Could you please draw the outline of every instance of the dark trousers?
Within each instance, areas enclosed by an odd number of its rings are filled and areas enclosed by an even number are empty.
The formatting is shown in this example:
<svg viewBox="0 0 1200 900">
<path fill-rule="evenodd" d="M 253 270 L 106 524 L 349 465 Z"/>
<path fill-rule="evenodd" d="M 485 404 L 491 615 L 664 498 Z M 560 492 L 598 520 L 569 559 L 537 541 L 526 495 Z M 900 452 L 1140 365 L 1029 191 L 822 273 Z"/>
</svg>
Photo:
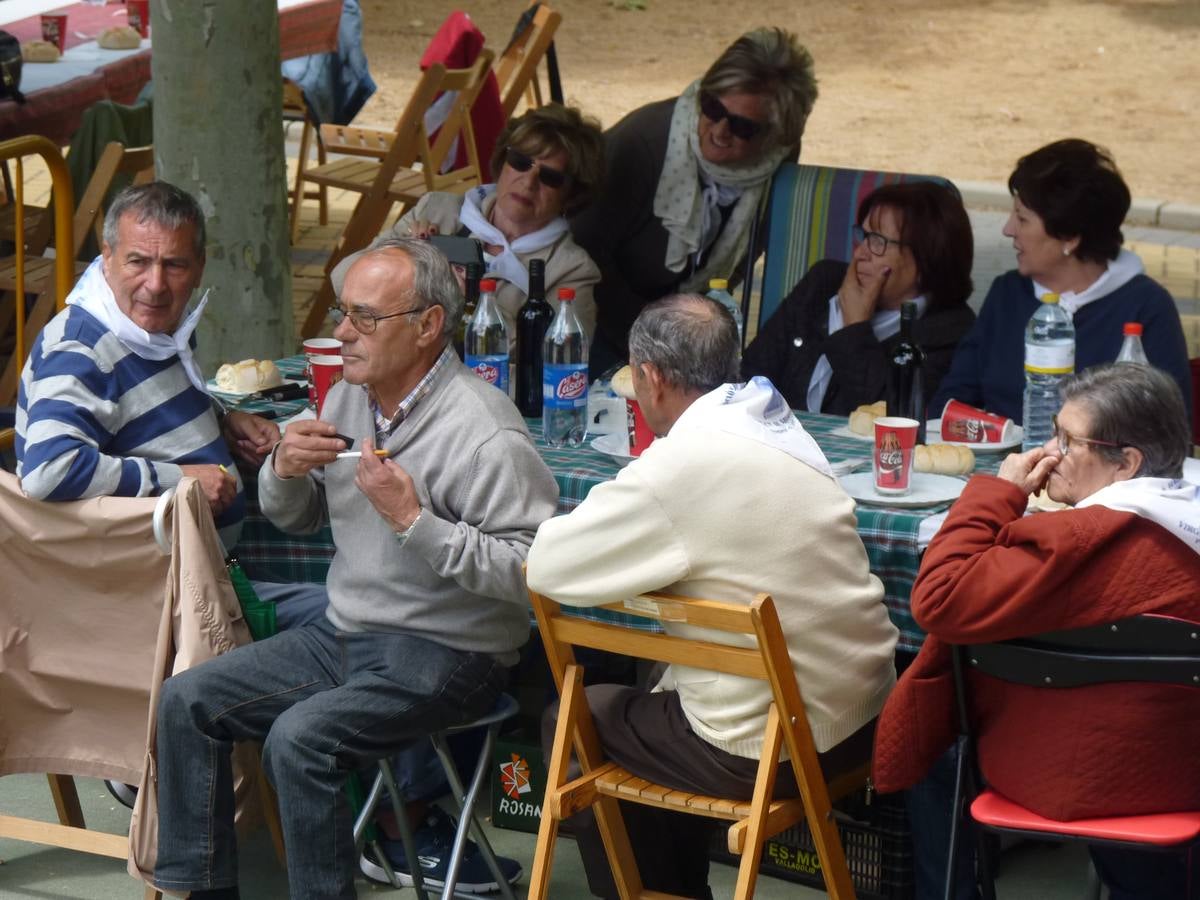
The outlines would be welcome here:
<svg viewBox="0 0 1200 900">
<path fill-rule="evenodd" d="M 677 790 L 750 800 L 757 773 L 758 761 L 732 755 L 711 745 L 693 733 L 674 690 L 651 693 L 640 689 L 608 684 L 587 687 L 588 700 L 605 756 L 636 775 Z M 622 802 L 621 810 L 645 889 L 708 899 L 708 840 L 715 823 L 711 819 Z M 614 898 L 618 895 L 594 815 L 589 808 L 567 820 L 577 839 L 591 893 L 600 898 Z M 827 778 L 853 768 L 870 758 L 875 722 L 870 723 L 819 758 Z M 780 765 L 774 790 L 777 798 L 797 796 L 798 790 L 790 762 Z M 543 716 L 543 743 L 548 759 L 559 708 L 554 703 Z"/>
</svg>

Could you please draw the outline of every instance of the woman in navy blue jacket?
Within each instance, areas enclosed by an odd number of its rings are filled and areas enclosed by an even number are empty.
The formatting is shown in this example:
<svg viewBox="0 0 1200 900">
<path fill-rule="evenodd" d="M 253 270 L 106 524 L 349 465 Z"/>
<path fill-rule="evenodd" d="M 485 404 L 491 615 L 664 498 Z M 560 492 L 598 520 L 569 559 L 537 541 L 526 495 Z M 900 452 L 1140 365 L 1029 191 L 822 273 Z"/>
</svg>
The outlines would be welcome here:
<svg viewBox="0 0 1200 900">
<path fill-rule="evenodd" d="M 1008 182 L 1014 207 L 1002 233 L 1012 239 L 1018 268 L 995 278 L 974 326 L 960 344 L 929 408 L 937 416 L 948 399 L 957 399 L 1021 421 L 1024 380 L 1024 330 L 1045 292 L 1059 293 L 1061 306 L 1072 314 L 1076 333 L 1076 371 L 1117 359 L 1126 321 L 1143 324 L 1143 345 L 1150 363 L 1171 375 L 1180 386 L 1187 409 L 1191 410 L 1191 385 L 1186 343 L 1175 302 L 1167 291 L 1144 273 L 1138 256 L 1122 248 L 1121 225 L 1130 206 L 1130 192 L 1108 152 L 1082 139 L 1067 139 L 1054 142 L 1020 159 Z"/>
</svg>

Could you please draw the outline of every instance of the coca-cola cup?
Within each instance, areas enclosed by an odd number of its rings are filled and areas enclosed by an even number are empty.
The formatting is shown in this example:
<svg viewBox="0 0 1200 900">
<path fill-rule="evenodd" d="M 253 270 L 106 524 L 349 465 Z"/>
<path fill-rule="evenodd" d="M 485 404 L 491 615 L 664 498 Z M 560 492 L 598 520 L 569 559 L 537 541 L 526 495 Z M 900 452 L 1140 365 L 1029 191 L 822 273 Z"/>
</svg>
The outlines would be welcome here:
<svg viewBox="0 0 1200 900">
<path fill-rule="evenodd" d="M 315 356 L 332 356 L 340 355 L 341 344 L 339 340 L 331 338 L 311 338 L 303 341 L 302 348 L 306 358 L 306 363 L 304 375 L 308 384 L 309 398 L 309 405 L 315 408 L 317 397 L 311 362 Z"/>
<path fill-rule="evenodd" d="M 898 417 L 880 417 L 874 421 L 875 433 L 873 464 L 875 489 L 879 494 L 902 495 L 909 492 L 914 449 L 920 423 L 913 419 Z"/>
<path fill-rule="evenodd" d="M 655 436 L 646 422 L 640 406 L 636 400 L 627 400 L 627 420 L 630 456 L 638 457 L 649 445 L 654 440 Z"/>
<path fill-rule="evenodd" d="M 979 409 L 957 400 L 951 400 L 944 407 L 941 422 L 941 434 L 943 442 L 954 443 L 998 443 L 1011 440 L 1015 424 L 1011 419 Z"/>
<path fill-rule="evenodd" d="M 136 30 L 142 38 L 148 37 L 150 22 L 149 0 L 126 0 L 127 19 L 128 25 Z"/>
<path fill-rule="evenodd" d="M 343 378 L 343 358 L 339 355 L 320 355 L 312 357 L 310 363 L 313 375 L 316 396 L 315 400 L 317 416 L 320 416 L 323 405 L 330 389 Z"/>
<path fill-rule="evenodd" d="M 67 31 L 67 14 L 42 14 L 41 19 L 41 31 L 43 40 L 56 46 L 60 53 L 65 52 L 65 42 Z"/>
</svg>

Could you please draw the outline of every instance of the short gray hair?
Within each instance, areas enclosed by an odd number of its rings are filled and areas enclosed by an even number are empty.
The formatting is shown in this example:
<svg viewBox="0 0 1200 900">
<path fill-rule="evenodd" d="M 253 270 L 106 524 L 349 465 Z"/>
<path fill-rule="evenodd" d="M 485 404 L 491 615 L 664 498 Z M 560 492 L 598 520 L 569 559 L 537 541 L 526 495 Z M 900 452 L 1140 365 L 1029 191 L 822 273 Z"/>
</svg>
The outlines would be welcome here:
<svg viewBox="0 0 1200 900">
<path fill-rule="evenodd" d="M 462 317 L 465 301 L 457 280 L 445 255 L 426 240 L 413 238 L 387 237 L 376 242 L 363 256 L 372 255 L 380 251 L 398 250 L 406 255 L 413 267 L 413 280 L 412 299 L 420 303 L 422 309 L 437 306 L 442 307 L 445 313 L 442 334 L 447 337 L 453 335 Z"/>
<path fill-rule="evenodd" d="M 1090 447 L 1102 457 L 1114 463 L 1121 461 L 1121 447 L 1133 447 L 1142 452 L 1143 462 L 1136 476 L 1181 478 L 1183 462 L 1190 454 L 1192 447 L 1191 430 L 1181 391 L 1174 379 L 1161 370 L 1144 364 L 1116 363 L 1092 367 L 1067 379 L 1062 388 L 1063 401 L 1075 401 L 1085 407 L 1090 419 L 1090 435 L 1080 435 L 1120 445 L 1113 448 L 1093 443 Z"/>
<path fill-rule="evenodd" d="M 780 28 L 760 28 L 746 33 L 729 46 L 702 77 L 700 90 L 718 95 L 731 91 L 762 95 L 768 100 L 770 128 L 766 146 L 792 147 L 799 144 L 818 93 L 812 56 L 793 34 Z"/>
<path fill-rule="evenodd" d="M 118 244 L 120 219 L 127 214 L 133 215 L 138 223 L 152 222 L 171 231 L 179 230 L 189 224 L 193 226 L 193 251 L 197 259 L 205 260 L 206 232 L 204 215 L 193 195 L 174 185 L 163 181 L 154 181 L 145 184 L 132 186 L 123 190 L 116 196 L 106 212 L 103 228 L 103 240 L 111 248 L 115 250 Z"/>
<path fill-rule="evenodd" d="M 729 311 L 719 302 L 698 294 L 677 294 L 653 302 L 644 308 L 633 325 L 629 336 L 630 364 L 651 363 L 658 369 L 666 382 L 685 391 L 706 393 L 726 383 L 738 381 L 738 337 L 736 325 Z"/>
</svg>

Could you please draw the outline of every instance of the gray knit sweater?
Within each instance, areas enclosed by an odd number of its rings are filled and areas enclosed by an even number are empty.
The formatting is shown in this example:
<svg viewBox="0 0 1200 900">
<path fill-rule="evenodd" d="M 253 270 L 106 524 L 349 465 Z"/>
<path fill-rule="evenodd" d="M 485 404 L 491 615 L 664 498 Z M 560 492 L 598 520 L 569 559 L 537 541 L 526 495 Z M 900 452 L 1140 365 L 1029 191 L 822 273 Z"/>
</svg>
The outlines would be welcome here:
<svg viewBox="0 0 1200 900">
<path fill-rule="evenodd" d="M 340 460 L 303 478 L 283 479 L 275 474 L 270 457 L 263 465 L 258 484 L 262 511 L 281 530 L 309 534 L 329 520 L 336 550 L 328 576 L 330 621 L 344 631 L 399 631 L 416 634 L 458 650 L 488 652 L 510 664 L 529 635 L 527 596 L 521 567 L 538 525 L 555 513 L 558 491 L 554 477 L 538 455 L 522 419 L 508 398 L 456 362 L 439 372 L 432 390 L 383 445 L 414 480 L 423 512 L 410 539 L 401 546 L 394 532 L 355 485 L 356 461 Z M 330 391 L 321 418 L 358 441 L 375 433 L 365 387 L 341 382 Z"/>
</svg>

